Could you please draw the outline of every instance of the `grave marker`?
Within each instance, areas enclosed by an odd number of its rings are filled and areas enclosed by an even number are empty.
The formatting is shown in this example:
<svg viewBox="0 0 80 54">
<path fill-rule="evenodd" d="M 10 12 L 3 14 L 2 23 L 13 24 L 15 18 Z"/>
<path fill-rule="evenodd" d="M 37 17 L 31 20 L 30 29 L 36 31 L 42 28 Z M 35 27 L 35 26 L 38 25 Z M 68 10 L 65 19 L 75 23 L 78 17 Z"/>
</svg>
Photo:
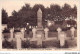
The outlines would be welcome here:
<svg viewBox="0 0 80 54">
<path fill-rule="evenodd" d="M 10 29 L 10 34 L 12 40 L 13 38 L 13 34 L 14 30 L 12 29 Z"/>
<path fill-rule="evenodd" d="M 36 36 L 36 28 L 33 28 L 32 30 L 33 34 L 33 38 L 37 37 Z"/>
<path fill-rule="evenodd" d="M 65 45 L 66 37 L 66 33 L 64 32 L 60 32 L 59 36 L 60 46 L 61 47 L 63 47 Z"/>
<path fill-rule="evenodd" d="M 22 36 L 23 34 L 22 38 L 24 38 L 24 34 L 25 30 L 23 27 L 21 30 Z"/>
<path fill-rule="evenodd" d="M 75 29 L 73 26 L 70 30 L 71 32 L 71 38 L 74 39 L 74 35 Z"/>
<path fill-rule="evenodd" d="M 57 37 L 59 40 L 59 35 L 62 30 L 59 26 L 57 29 L 58 33 L 58 37 Z"/>
<path fill-rule="evenodd" d="M 17 49 L 21 49 L 21 36 L 22 36 L 21 32 L 17 32 L 15 35 L 16 39 L 16 43 L 17 45 L 16 44 Z"/>
<path fill-rule="evenodd" d="M 47 28 L 44 29 L 45 33 L 45 37 L 47 40 L 48 36 L 48 33 L 49 29 Z"/>
</svg>

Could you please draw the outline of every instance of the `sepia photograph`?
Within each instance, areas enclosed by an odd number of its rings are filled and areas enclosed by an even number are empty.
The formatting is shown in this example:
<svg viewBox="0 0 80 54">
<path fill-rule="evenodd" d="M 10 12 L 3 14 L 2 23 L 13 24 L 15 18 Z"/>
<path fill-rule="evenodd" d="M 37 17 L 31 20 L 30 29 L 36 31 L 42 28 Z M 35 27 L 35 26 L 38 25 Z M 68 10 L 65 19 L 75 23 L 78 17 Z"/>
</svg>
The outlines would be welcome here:
<svg viewBox="0 0 80 54">
<path fill-rule="evenodd" d="M 11 50 L 9 49 L 14 50 L 56 50 L 54 51 L 61 50 L 78 50 L 78 44 L 79 46 L 78 39 L 79 41 L 78 36 L 78 32 L 77 34 L 78 26 L 77 22 L 78 18 L 78 0 L 65 0 L 67 1 L 63 0 L 59 1 L 60 0 L 49 0 L 51 1 L 47 0 L 2 0 L 1 3 L 2 4 L 1 7 L 1 37 L 0 41 L 2 45 L 3 46 L 0 46 L 2 49 L 3 50 Z"/>
</svg>

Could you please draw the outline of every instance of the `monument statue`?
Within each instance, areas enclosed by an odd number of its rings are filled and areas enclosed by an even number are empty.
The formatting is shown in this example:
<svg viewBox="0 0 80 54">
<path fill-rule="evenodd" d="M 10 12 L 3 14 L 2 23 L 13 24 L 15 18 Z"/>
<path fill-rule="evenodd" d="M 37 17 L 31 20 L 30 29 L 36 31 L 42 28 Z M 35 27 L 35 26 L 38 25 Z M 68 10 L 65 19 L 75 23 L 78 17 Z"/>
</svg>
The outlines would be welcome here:
<svg viewBox="0 0 80 54">
<path fill-rule="evenodd" d="M 37 24 L 38 28 L 40 27 L 44 27 L 42 25 L 42 12 L 40 8 L 39 8 L 37 12 Z"/>
<path fill-rule="evenodd" d="M 45 32 L 42 24 L 42 12 L 40 8 L 39 8 L 37 12 L 37 28 L 35 28 L 31 31 L 33 31 L 33 38 L 35 36 L 34 40 L 35 38 L 39 39 L 38 38 L 41 40 L 44 40 L 45 36 L 48 37 L 48 29 L 47 32 L 45 28 Z M 34 36 L 34 34 L 35 34 L 35 35 Z"/>
<path fill-rule="evenodd" d="M 41 35 L 42 39 L 44 36 L 44 30 L 42 24 L 42 12 L 40 8 L 39 8 L 37 12 L 37 29 L 36 33 L 37 31 L 37 36 L 40 35 Z"/>
</svg>

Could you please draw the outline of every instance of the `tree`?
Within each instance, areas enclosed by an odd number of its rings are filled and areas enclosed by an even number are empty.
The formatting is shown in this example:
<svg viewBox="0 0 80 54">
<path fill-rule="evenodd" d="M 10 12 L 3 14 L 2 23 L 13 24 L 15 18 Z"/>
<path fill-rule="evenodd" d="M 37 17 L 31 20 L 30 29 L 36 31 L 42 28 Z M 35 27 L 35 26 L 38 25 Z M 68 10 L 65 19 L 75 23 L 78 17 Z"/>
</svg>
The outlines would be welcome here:
<svg viewBox="0 0 80 54">
<path fill-rule="evenodd" d="M 2 24 L 7 24 L 8 22 L 8 16 L 6 10 L 2 9 Z"/>
<path fill-rule="evenodd" d="M 18 14 L 15 10 L 12 12 L 12 16 L 9 17 L 9 21 L 8 26 L 11 27 L 20 27 L 20 17 L 19 19 Z"/>
<path fill-rule="evenodd" d="M 70 17 L 71 15 L 71 6 L 70 5 L 65 3 L 63 7 L 62 8 L 62 14 L 64 18 L 66 17 Z"/>
<path fill-rule="evenodd" d="M 77 18 L 77 8 L 75 4 L 71 11 L 72 14 L 71 15 L 76 18 Z"/>
<path fill-rule="evenodd" d="M 59 20 L 65 20 L 66 16 L 67 17 L 69 18 L 70 16 L 77 17 L 77 8 L 75 5 L 72 9 L 71 6 L 65 3 L 63 7 L 60 6 L 56 4 L 51 4 L 49 9 L 49 7 L 45 8 L 42 4 L 36 4 L 32 7 L 31 8 L 29 4 L 26 4 L 23 6 L 22 7 L 18 12 L 14 11 L 12 12 L 12 16 L 9 17 L 9 19 L 8 23 L 9 21 L 8 26 L 10 24 L 11 27 L 26 27 L 26 23 L 30 23 L 28 24 L 32 26 L 37 26 L 37 12 L 39 8 L 42 10 L 42 23 L 44 27 L 46 25 L 44 24 L 48 21 L 45 20 L 52 20 L 50 21 L 58 20 L 56 23 L 57 25 L 57 23 L 60 24 L 61 23 L 62 25 L 63 21 L 58 22 L 60 21 Z"/>
<path fill-rule="evenodd" d="M 55 19 L 61 18 L 61 11 L 62 11 L 60 6 L 56 4 L 55 5 L 53 4 L 50 5 L 51 13 L 51 17 L 52 19 L 57 18 Z"/>
<path fill-rule="evenodd" d="M 29 4 L 24 4 L 26 5 L 22 7 L 19 11 L 19 13 L 18 11 L 19 17 L 24 21 L 22 21 L 24 25 L 23 26 L 25 27 L 27 22 L 28 23 L 31 25 L 35 24 L 34 25 L 36 24 L 35 20 L 36 21 L 35 17 L 34 13 L 35 14 L 34 10 L 33 12 L 32 9 Z"/>
</svg>

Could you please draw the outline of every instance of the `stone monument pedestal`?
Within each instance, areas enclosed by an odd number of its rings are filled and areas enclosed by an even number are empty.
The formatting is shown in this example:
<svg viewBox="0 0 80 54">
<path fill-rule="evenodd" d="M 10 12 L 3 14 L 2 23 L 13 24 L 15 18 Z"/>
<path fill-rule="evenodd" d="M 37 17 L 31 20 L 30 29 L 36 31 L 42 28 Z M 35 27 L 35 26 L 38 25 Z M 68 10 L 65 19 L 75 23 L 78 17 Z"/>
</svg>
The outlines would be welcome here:
<svg viewBox="0 0 80 54">
<path fill-rule="evenodd" d="M 37 35 L 41 35 L 41 38 L 44 39 L 44 35 L 43 31 L 37 31 Z"/>
<path fill-rule="evenodd" d="M 42 28 L 37 28 L 37 32 L 36 33 L 37 35 L 41 35 L 41 38 L 44 39 L 44 29 Z"/>
<path fill-rule="evenodd" d="M 41 34 L 37 34 L 37 45 L 38 47 L 42 47 L 42 38 Z"/>
</svg>

